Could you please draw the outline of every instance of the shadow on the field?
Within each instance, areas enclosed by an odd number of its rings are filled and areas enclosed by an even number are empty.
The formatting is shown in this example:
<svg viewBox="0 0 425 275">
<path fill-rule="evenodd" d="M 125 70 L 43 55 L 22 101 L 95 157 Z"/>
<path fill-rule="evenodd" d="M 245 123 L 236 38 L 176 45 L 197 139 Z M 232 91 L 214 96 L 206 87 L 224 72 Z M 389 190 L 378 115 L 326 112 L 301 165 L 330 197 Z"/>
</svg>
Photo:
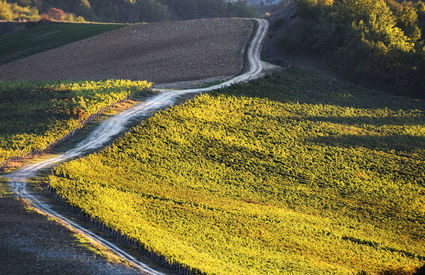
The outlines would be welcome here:
<svg viewBox="0 0 425 275">
<path fill-rule="evenodd" d="M 393 150 L 405 152 L 422 151 L 422 153 L 425 153 L 425 137 L 421 137 L 406 135 L 388 135 L 384 136 L 372 135 L 338 135 L 336 136 L 329 136 L 317 137 L 309 140 L 313 142 L 325 144 L 327 145 L 350 148 L 355 148 L 362 147 L 367 148 L 373 150 L 377 150 L 387 152 Z"/>
<path fill-rule="evenodd" d="M 285 103 L 291 103 L 329 105 L 360 109 L 385 109 L 394 111 L 405 110 L 418 110 L 425 111 L 425 101 L 406 97 L 398 96 L 383 92 L 364 88 L 343 82 L 338 81 L 308 70 L 296 68 L 289 68 L 281 73 L 274 73 L 257 80 L 239 84 L 224 90 L 220 90 L 214 93 L 235 96 L 240 96 L 256 98 L 262 98 Z"/>
</svg>

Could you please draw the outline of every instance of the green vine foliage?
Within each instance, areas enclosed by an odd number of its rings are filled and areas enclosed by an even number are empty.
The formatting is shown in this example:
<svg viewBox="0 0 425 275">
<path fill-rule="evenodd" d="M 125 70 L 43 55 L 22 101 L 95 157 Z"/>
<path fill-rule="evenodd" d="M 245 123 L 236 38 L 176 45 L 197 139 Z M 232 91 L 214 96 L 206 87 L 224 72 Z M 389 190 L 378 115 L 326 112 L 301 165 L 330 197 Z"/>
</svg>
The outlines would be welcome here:
<svg viewBox="0 0 425 275">
<path fill-rule="evenodd" d="M 166 257 L 169 261 L 183 264 L 207 273 L 227 274 L 324 273 L 347 273 L 410 272 L 423 265 L 425 258 L 425 171 L 425 102 L 381 93 L 333 81 L 305 71 L 291 69 L 282 73 L 201 96 L 153 116 L 100 152 L 58 166 L 50 177 L 50 185 L 63 198 L 111 228 L 139 241 L 148 249 Z"/>
<path fill-rule="evenodd" d="M 0 166 L 9 159 L 17 157 L 23 157 L 35 151 L 44 150 L 57 141 L 63 138 L 75 129 L 80 128 L 84 122 L 92 115 L 97 113 L 106 107 L 123 100 L 150 87 L 150 83 L 143 81 L 111 80 L 103 81 L 63 82 L 52 83 L 46 82 L 0 82 Z"/>
</svg>

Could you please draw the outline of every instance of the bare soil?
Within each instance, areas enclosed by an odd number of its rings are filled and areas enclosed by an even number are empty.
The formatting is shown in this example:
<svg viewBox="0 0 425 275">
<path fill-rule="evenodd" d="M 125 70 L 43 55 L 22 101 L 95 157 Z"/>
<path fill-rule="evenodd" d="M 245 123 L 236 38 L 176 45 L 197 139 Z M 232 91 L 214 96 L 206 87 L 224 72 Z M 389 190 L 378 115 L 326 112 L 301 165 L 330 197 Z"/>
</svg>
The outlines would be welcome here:
<svg viewBox="0 0 425 275">
<path fill-rule="evenodd" d="M 196 80 L 214 77 L 227 77 L 238 74 L 243 68 L 243 51 L 253 31 L 253 21 L 246 19 L 220 18 L 216 19 L 208 19 L 140 24 L 119 29 L 76 42 L 0 66 L 0 80 L 98 80 L 111 78 L 116 79 L 147 80 L 159 83 L 163 83 Z"/>
<path fill-rule="evenodd" d="M 0 274 L 140 274 L 139 272 L 127 266 L 117 262 L 111 262 L 101 256 L 94 247 L 81 241 L 74 232 L 38 213 L 27 208 L 25 203 L 11 195 L 2 196 L 0 192 Z"/>
</svg>

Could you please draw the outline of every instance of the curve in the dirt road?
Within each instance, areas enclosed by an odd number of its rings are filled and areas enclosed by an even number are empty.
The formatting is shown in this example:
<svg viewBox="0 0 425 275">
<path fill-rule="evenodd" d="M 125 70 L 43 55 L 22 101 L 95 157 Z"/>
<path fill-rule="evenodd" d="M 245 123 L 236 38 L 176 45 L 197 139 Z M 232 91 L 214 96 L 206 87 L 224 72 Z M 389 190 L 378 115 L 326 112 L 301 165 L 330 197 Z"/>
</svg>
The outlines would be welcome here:
<svg viewBox="0 0 425 275">
<path fill-rule="evenodd" d="M 46 203 L 41 200 L 27 190 L 27 179 L 33 177 L 42 169 L 48 168 L 58 163 L 75 158 L 84 154 L 91 150 L 97 149 L 103 146 L 115 136 L 124 130 L 126 125 L 132 120 L 136 118 L 147 117 L 159 109 L 172 105 L 177 97 L 185 94 L 205 92 L 218 89 L 229 86 L 238 82 L 248 81 L 259 77 L 262 71 L 261 58 L 260 59 L 261 47 L 269 26 L 267 21 L 263 19 L 255 19 L 258 23 L 258 28 L 249 48 L 248 56 L 249 66 L 249 71 L 241 75 L 235 77 L 223 83 L 206 88 L 181 90 L 158 90 L 160 93 L 133 107 L 115 116 L 104 121 L 84 140 L 76 145 L 76 147 L 58 156 L 33 164 L 26 166 L 7 175 L 6 176 L 13 191 L 22 198 L 27 200 L 32 206 L 40 210 L 46 214 L 59 220 L 90 238 L 100 243 L 107 248 L 130 263 L 142 272 L 150 274 L 162 274 L 151 268 L 114 244 L 88 230 L 77 223 L 63 216 L 54 210 Z"/>
</svg>

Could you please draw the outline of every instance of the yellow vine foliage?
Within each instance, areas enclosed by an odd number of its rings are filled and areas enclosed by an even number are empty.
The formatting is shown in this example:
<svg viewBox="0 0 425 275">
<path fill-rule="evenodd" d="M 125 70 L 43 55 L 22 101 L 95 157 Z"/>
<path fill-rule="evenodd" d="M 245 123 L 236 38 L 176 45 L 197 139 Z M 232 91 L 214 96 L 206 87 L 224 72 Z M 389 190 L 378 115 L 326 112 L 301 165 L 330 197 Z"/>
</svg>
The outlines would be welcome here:
<svg viewBox="0 0 425 275">
<path fill-rule="evenodd" d="M 50 185 L 67 201 L 108 226 L 140 242 L 148 249 L 168 259 L 211 274 L 342 273 L 373 273 L 399 271 L 411 272 L 423 264 L 425 257 L 425 184 L 425 126 L 424 101 L 392 96 L 333 81 L 305 71 L 290 69 L 282 73 L 201 96 L 153 116 L 100 152 L 58 166 L 50 177 Z"/>
<path fill-rule="evenodd" d="M 150 88 L 151 84 L 145 81 L 113 80 L 103 81 L 61 82 L 52 83 L 46 82 L 0 82 L 0 166 L 9 159 L 16 157 L 23 157 L 33 152 L 44 150 L 57 141 L 65 137 L 74 130 L 80 128 L 86 119 L 112 104 L 123 100 L 146 89 Z"/>
</svg>

